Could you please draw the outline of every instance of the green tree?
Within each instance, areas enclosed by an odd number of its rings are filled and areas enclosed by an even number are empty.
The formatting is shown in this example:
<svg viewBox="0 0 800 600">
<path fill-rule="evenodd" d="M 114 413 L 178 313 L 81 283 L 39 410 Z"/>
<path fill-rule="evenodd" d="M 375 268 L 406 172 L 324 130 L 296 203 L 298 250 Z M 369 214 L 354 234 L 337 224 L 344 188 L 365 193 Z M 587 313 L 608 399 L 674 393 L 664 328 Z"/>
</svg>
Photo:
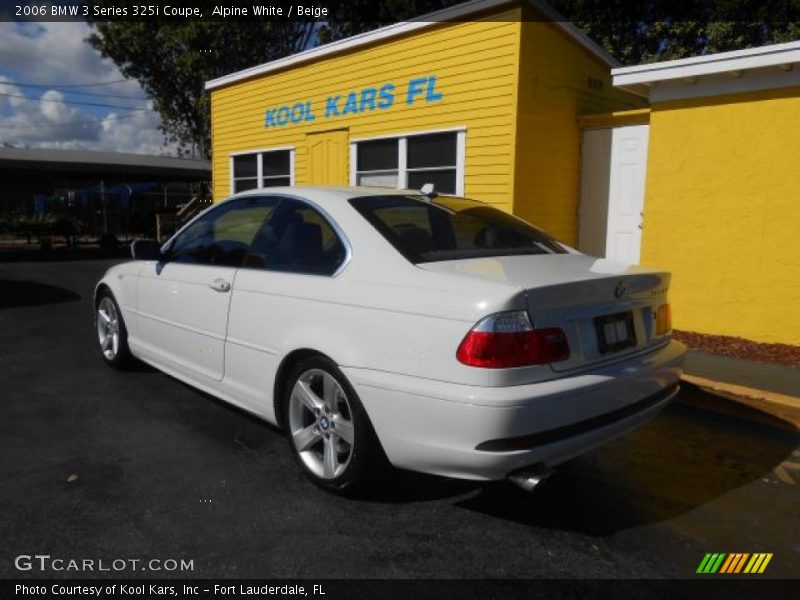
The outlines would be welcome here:
<svg viewBox="0 0 800 600">
<path fill-rule="evenodd" d="M 641 0 L 635 3 L 628 0 L 549 0 L 551 5 L 623 64 L 628 65 L 681 58 L 795 40 L 800 38 L 800 0 L 688 0 L 682 3 L 671 0 Z"/>
<path fill-rule="evenodd" d="M 374 29 L 386 25 L 413 18 L 463 2 L 463 0 L 347 0 L 338 4 L 334 11 L 333 18 L 323 25 L 318 32 L 318 42 L 325 43 Z"/>
<path fill-rule="evenodd" d="M 622 63 L 627 65 L 680 58 L 800 39 L 800 0 L 637 0 L 547 0 L 549 4 Z M 318 37 L 324 42 L 366 31 L 396 21 L 411 18 L 458 3 L 461 0 L 350 0 L 337 7 L 335 20 L 324 27 Z"/>
<path fill-rule="evenodd" d="M 162 129 L 168 140 L 177 143 L 181 152 L 203 157 L 210 156 L 209 96 L 204 89 L 204 83 L 208 80 L 304 50 L 315 31 L 313 22 L 283 21 L 203 21 L 182 22 L 137 21 L 93 22 L 94 31 L 88 39 L 90 44 L 115 62 L 124 76 L 136 79 L 150 98 L 161 117 Z"/>
</svg>

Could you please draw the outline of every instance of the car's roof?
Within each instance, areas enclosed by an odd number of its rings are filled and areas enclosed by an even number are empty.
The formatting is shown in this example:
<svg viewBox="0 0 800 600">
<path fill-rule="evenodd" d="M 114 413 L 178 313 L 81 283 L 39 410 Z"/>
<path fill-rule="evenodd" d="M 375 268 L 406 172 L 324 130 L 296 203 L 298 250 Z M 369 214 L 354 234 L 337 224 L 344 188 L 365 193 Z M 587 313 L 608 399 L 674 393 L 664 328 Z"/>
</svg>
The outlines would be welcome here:
<svg viewBox="0 0 800 600">
<path fill-rule="evenodd" d="M 367 196 L 406 195 L 422 195 L 419 190 L 385 188 L 386 187 L 352 186 L 278 186 L 276 187 L 260 188 L 249 190 L 235 194 L 228 199 L 257 195 L 274 194 L 300 196 L 324 204 L 328 201 L 340 201 L 344 199 Z"/>
</svg>

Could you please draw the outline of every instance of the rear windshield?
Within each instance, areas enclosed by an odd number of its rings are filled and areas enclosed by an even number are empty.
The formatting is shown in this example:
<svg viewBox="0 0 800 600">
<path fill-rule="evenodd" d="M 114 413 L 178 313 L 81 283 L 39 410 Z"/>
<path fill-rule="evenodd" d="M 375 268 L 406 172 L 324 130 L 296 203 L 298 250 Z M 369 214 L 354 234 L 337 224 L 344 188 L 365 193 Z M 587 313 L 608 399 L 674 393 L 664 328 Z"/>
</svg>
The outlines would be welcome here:
<svg viewBox="0 0 800 600">
<path fill-rule="evenodd" d="M 438 197 L 431 201 L 425 196 L 386 195 L 354 198 L 349 201 L 392 245 L 412 263 L 416 263 L 498 256 L 565 253 L 565 249 L 544 232 L 521 220 L 495 208 L 469 199 L 448 197 Z"/>
</svg>

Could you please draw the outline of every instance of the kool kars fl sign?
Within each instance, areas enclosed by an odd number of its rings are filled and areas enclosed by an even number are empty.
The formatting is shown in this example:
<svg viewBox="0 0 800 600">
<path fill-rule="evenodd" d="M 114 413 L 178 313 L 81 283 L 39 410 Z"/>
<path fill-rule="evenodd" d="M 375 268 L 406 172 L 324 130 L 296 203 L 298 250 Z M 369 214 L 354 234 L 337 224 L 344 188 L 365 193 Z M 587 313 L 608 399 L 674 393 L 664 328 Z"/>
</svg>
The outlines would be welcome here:
<svg viewBox="0 0 800 600">
<path fill-rule="evenodd" d="M 385 83 L 378 87 L 367 87 L 346 93 L 328 95 L 321 104 L 306 100 L 267 109 L 265 115 L 265 128 L 278 128 L 293 124 L 316 121 L 318 118 L 327 120 L 345 116 L 361 114 L 367 112 L 388 110 L 396 104 L 398 86 L 393 83 Z M 409 106 L 422 102 L 429 103 L 441 100 L 443 96 L 436 86 L 437 80 L 435 75 L 410 79 L 403 101 Z"/>
</svg>

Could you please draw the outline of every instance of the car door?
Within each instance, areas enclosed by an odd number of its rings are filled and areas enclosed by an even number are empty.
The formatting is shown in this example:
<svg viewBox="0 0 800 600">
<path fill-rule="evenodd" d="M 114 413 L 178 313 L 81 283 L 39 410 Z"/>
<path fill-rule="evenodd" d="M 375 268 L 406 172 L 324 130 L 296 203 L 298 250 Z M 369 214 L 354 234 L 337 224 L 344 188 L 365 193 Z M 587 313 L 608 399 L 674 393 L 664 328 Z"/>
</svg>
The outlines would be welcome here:
<svg viewBox="0 0 800 600">
<path fill-rule="evenodd" d="M 253 238 L 277 202 L 275 198 L 264 196 L 248 196 L 227 201 L 207 211 L 184 228 L 169 244 L 163 261 L 148 263 L 140 274 L 137 295 L 140 352 L 152 360 L 192 376 L 218 381 L 222 379 L 225 368 L 224 346 L 232 287 L 237 270 L 244 261 Z"/>
<path fill-rule="evenodd" d="M 336 275 L 348 261 L 349 247 L 343 233 L 322 210 L 299 198 L 284 198 L 255 237 L 246 263 L 237 273 L 233 292 L 227 332 L 225 382 L 229 390 L 241 403 L 270 421 L 275 420 L 270 399 L 279 362 L 288 350 L 298 348 L 294 345 L 298 339 L 315 340 L 327 346 L 326 332 L 317 330 L 317 324 L 325 321 L 332 306 L 327 300 L 336 287 L 341 290 L 342 282 L 336 282 Z"/>
</svg>

